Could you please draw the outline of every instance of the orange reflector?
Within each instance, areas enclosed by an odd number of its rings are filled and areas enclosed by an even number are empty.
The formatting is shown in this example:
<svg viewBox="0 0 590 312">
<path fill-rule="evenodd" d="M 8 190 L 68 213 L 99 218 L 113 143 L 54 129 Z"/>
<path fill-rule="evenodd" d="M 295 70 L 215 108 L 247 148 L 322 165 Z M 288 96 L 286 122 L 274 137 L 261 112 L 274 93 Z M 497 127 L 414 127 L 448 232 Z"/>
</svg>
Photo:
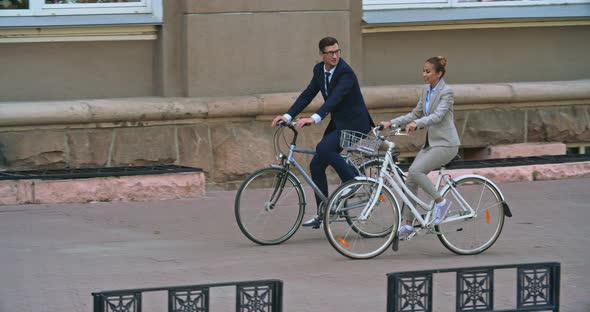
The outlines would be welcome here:
<svg viewBox="0 0 590 312">
<path fill-rule="evenodd" d="M 490 209 L 486 209 L 485 215 L 486 219 L 486 223 L 489 224 L 491 223 L 491 219 L 490 221 L 491 218 L 489 210 Z"/>
<path fill-rule="evenodd" d="M 350 247 L 350 245 L 343 237 L 339 236 L 337 236 L 338 241 L 343 245 L 348 248 Z"/>
<path fill-rule="evenodd" d="M 379 199 L 382 203 L 383 201 L 384 203 L 385 199 L 383 195 L 379 195 Z"/>
</svg>

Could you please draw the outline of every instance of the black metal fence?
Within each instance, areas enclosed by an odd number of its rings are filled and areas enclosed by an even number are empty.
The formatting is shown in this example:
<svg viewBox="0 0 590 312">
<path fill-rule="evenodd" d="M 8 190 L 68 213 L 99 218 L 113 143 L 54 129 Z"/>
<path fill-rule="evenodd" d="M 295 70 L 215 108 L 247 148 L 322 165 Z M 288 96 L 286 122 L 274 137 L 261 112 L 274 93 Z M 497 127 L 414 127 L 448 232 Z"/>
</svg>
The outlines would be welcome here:
<svg viewBox="0 0 590 312">
<path fill-rule="evenodd" d="M 387 312 L 428 312 L 433 311 L 433 285 L 433 275 L 437 273 L 456 273 L 456 311 L 559 311 L 560 273 L 560 263 L 549 262 L 551 263 L 539 263 L 475 267 L 392 273 L 388 274 Z M 507 310 L 494 310 L 494 271 L 500 269 L 516 269 L 517 292 L 516 297 L 516 308 Z"/>
<path fill-rule="evenodd" d="M 209 296 L 211 288 L 222 287 L 235 286 L 236 294 L 236 312 L 282 312 L 282 293 L 283 283 L 279 280 L 261 280 L 259 281 L 250 281 L 182 286 L 135 289 L 105 291 L 92 293 L 94 300 L 94 312 L 142 312 L 142 293 L 148 292 L 165 291 L 168 293 L 168 312 L 210 312 L 210 303 Z"/>
</svg>

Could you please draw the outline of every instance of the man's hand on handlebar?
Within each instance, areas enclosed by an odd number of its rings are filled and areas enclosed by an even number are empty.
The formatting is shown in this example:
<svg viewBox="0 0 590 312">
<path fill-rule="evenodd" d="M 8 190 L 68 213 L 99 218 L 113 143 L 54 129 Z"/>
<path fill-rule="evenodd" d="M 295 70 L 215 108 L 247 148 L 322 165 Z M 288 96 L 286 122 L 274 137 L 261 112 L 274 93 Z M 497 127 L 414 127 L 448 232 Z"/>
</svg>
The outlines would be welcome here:
<svg viewBox="0 0 590 312">
<path fill-rule="evenodd" d="M 287 119 L 283 116 L 276 116 L 273 120 L 271 124 L 272 127 L 276 127 L 279 122 L 282 121 L 286 124 L 287 123 L 288 123 Z"/>
<path fill-rule="evenodd" d="M 311 125 L 315 123 L 315 121 L 313 118 L 309 117 L 305 118 L 301 118 L 296 121 L 295 129 L 300 129 L 308 125 Z"/>
</svg>

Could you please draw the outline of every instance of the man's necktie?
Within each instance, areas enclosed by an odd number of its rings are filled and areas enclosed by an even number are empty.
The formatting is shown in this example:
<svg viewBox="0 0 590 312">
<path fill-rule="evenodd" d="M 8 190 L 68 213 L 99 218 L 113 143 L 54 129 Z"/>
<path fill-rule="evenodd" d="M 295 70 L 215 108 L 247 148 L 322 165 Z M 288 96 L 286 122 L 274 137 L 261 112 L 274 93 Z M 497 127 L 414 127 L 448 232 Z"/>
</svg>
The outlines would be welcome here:
<svg viewBox="0 0 590 312">
<path fill-rule="evenodd" d="M 328 93 L 328 89 L 329 81 L 329 76 L 332 74 L 329 72 L 325 72 L 325 92 L 327 97 Z"/>
</svg>

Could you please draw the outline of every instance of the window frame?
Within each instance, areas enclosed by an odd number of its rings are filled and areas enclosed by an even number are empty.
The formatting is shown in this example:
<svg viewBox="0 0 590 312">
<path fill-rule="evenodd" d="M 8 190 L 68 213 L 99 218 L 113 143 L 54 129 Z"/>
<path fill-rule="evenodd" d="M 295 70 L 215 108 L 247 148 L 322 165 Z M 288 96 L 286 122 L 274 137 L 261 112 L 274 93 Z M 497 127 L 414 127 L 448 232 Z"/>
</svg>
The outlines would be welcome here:
<svg viewBox="0 0 590 312">
<path fill-rule="evenodd" d="M 481 7 L 521 6 L 539 6 L 550 5 L 569 4 L 590 3 L 590 0 L 525 0 L 503 1 L 475 2 L 461 2 L 461 0 L 362 0 L 363 10 L 367 11 L 376 10 L 396 9 L 419 8 L 458 8 Z"/>
<path fill-rule="evenodd" d="M 60 16 L 79 15 L 121 14 L 145 14 L 154 13 L 154 8 L 164 0 L 141 0 L 137 2 L 107 3 L 91 3 L 69 4 L 46 4 L 44 0 L 29 0 L 29 9 L 0 9 L 0 16 L 17 17 L 21 16 L 26 17 Z"/>
</svg>

